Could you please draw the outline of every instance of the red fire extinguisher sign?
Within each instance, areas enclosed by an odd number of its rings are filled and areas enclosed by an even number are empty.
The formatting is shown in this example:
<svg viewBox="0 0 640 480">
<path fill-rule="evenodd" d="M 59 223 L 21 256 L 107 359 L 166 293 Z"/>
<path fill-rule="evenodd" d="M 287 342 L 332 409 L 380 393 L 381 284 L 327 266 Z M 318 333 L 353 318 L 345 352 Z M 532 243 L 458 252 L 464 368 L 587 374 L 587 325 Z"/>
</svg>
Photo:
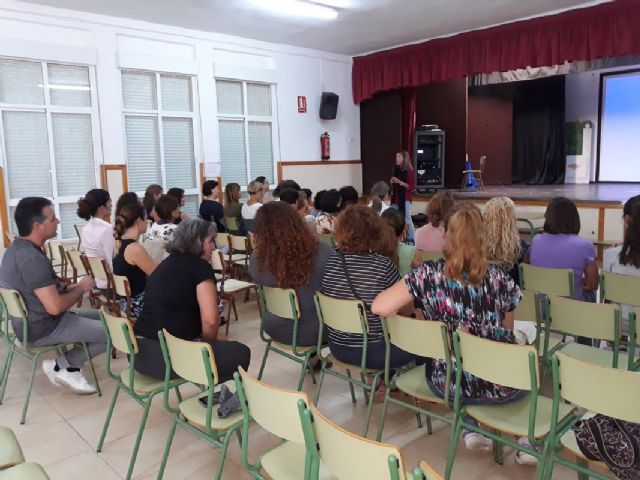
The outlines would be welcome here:
<svg viewBox="0 0 640 480">
<path fill-rule="evenodd" d="M 307 106 L 306 97 L 304 96 L 299 96 L 297 97 L 298 109 L 298 113 L 306 113 L 307 111 Z"/>
<path fill-rule="evenodd" d="M 322 160 L 329 160 L 330 158 L 330 137 L 328 133 L 329 132 L 325 132 L 321 135 L 320 139 L 321 145 L 321 156 Z"/>
</svg>

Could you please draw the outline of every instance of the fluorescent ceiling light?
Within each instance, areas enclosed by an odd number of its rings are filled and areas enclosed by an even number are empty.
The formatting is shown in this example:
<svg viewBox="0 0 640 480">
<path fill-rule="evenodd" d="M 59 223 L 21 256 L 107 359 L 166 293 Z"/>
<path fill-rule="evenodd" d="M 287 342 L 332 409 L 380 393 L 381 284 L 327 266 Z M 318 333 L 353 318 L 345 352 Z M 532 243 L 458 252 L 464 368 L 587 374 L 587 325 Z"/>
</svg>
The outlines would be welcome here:
<svg viewBox="0 0 640 480">
<path fill-rule="evenodd" d="M 323 5 L 300 0 L 249 0 L 250 3 L 263 9 L 268 10 L 281 15 L 299 17 L 305 17 L 319 19 L 333 20 L 338 16 L 338 12 L 334 9 Z"/>
<path fill-rule="evenodd" d="M 59 85 L 49 84 L 49 89 L 60 90 L 82 91 L 89 91 L 91 87 L 87 86 L 83 86 L 63 85 Z M 37 86 L 41 88 L 45 88 L 43 84 L 38 84 Z"/>
<path fill-rule="evenodd" d="M 314 3 L 325 6 L 339 8 L 348 8 L 353 6 L 353 0 L 309 0 Z"/>
</svg>

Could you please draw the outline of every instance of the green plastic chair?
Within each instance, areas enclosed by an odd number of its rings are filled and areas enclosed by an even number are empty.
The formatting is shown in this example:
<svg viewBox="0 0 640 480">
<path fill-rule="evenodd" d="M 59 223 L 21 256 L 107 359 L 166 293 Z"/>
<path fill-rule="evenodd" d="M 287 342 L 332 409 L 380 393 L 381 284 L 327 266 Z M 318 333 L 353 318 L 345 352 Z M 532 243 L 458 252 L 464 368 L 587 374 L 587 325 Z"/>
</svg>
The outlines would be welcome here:
<svg viewBox="0 0 640 480">
<path fill-rule="evenodd" d="M 0 426 L 0 470 L 12 467 L 25 462 L 25 459 L 20 445 L 13 431 L 9 428 L 4 426 Z"/>
<path fill-rule="evenodd" d="M 261 317 L 260 332 L 260 338 L 266 343 L 266 347 L 257 379 L 261 381 L 269 352 L 272 351 L 294 361 L 302 366 L 297 387 L 298 392 L 302 389 L 305 374 L 308 370 L 311 375 L 314 384 L 316 383 L 311 364 L 311 357 L 316 354 L 317 346 L 297 346 L 297 338 L 300 307 L 298 298 L 294 289 L 283 289 L 258 285 Z M 279 343 L 268 337 L 264 329 L 264 320 L 266 312 L 293 321 L 293 333 L 290 345 Z"/>
<path fill-rule="evenodd" d="M 333 248 L 335 248 L 335 243 L 334 239 L 333 234 L 318 234 L 318 238 L 320 242 L 324 243 L 332 247 Z"/>
<path fill-rule="evenodd" d="M 162 480 L 176 428 L 179 425 L 220 450 L 219 462 L 215 479 L 221 480 L 230 438 L 235 432 L 238 436 L 242 425 L 243 417 L 241 412 L 236 412 L 225 419 L 219 418 L 214 409 L 213 394 L 219 378 L 214 354 L 211 346 L 206 342 L 188 341 L 175 337 L 163 329 L 158 335 L 166 367 L 164 386 L 164 408 L 173 415 L 174 421 L 169 433 L 157 479 Z M 201 386 L 203 391 L 181 401 L 176 409 L 169 404 L 169 394 L 174 386 L 170 377 L 172 370 L 185 381 Z M 208 400 L 205 408 L 199 401 L 204 394 Z M 232 380 L 225 383 L 234 391 L 235 386 Z"/>
<path fill-rule="evenodd" d="M 581 419 L 579 415 L 573 415 L 557 426 L 558 420 L 562 418 L 561 411 L 563 400 L 588 411 L 584 418 L 599 414 L 634 423 L 640 423 L 640 410 L 637 405 L 637 400 L 640 396 L 640 376 L 636 373 L 589 363 L 560 351 L 553 355 L 552 364 L 554 395 L 554 408 L 552 417 L 551 446 L 546 462 L 545 479 L 551 480 L 555 464 L 559 464 L 577 472 L 581 480 L 592 477 L 602 480 L 607 480 L 611 478 L 588 468 L 591 461 L 605 467 L 604 463 L 588 460 L 581 452 L 572 429 L 575 423 Z M 576 458 L 575 462 L 560 457 L 559 453 L 563 448 L 569 451 Z"/>
<path fill-rule="evenodd" d="M 50 477 L 48 476 L 42 466 L 36 463 L 26 462 L 1 471 L 0 476 L 3 480 L 49 480 Z"/>
<path fill-rule="evenodd" d="M 227 230 L 229 232 L 233 234 L 237 234 L 238 233 L 240 229 L 240 225 L 239 220 L 237 217 L 224 217 L 224 223 Z"/>
<path fill-rule="evenodd" d="M 9 322 L 9 317 L 19 318 L 22 322 L 23 327 L 22 342 L 16 337 L 13 337 L 4 369 L 2 384 L 0 390 L 0 404 L 2 404 L 6 388 L 13 359 L 16 355 L 31 363 L 32 365 L 26 397 L 23 408 L 20 423 L 24 424 L 25 422 L 37 366 L 40 358 L 43 354 L 53 351 L 60 353 L 65 351 L 67 344 L 58 344 L 39 347 L 33 347 L 29 345 L 27 313 L 26 305 L 21 295 L 17 290 L 4 288 L 0 288 L 0 300 L 2 304 L 2 309 L 6 313 L 5 322 Z M 98 396 L 102 395 L 92 360 L 90 356 L 85 342 L 78 342 L 74 345 L 79 345 L 83 347 L 91 369 L 97 390 Z"/>
<path fill-rule="evenodd" d="M 438 259 L 444 258 L 444 256 L 443 252 L 432 252 L 421 250 L 416 250 L 422 260 L 422 262 L 440 260 Z"/>
<path fill-rule="evenodd" d="M 110 314 L 103 308 L 99 313 L 104 326 L 107 339 L 107 351 L 111 351 L 112 346 L 129 357 L 129 364 L 127 368 L 119 373 L 113 373 L 111 362 L 111 356 L 107 355 L 107 371 L 109 375 L 116 383 L 116 387 L 109 408 L 96 450 L 101 452 L 119 392 L 122 391 L 143 407 L 143 413 L 134 446 L 132 452 L 126 478 L 127 480 L 131 478 L 137 455 L 153 398 L 164 391 L 164 382 L 142 374 L 135 370 L 135 357 L 139 350 L 136 337 L 129 319 Z M 178 385 L 185 381 L 174 381 L 174 387 L 180 401 L 180 396 Z"/>
<path fill-rule="evenodd" d="M 421 422 L 420 414 L 425 414 L 427 421 L 427 430 L 430 435 L 432 431 L 431 417 L 435 418 L 451 425 L 452 420 L 430 410 L 429 405 L 433 404 L 449 406 L 449 401 L 447 397 L 443 399 L 434 394 L 428 386 L 425 380 L 425 371 L 426 365 L 422 364 L 392 378 L 390 364 L 390 351 L 392 345 L 413 354 L 424 357 L 447 361 L 446 385 L 445 391 L 449 392 L 451 378 L 449 341 L 446 326 L 441 322 L 420 320 L 396 315 L 398 316 L 383 318 L 382 324 L 385 335 L 386 351 L 384 379 L 387 386 L 376 439 L 380 441 L 381 439 L 389 403 L 414 411 L 420 428 Z M 390 393 L 396 388 L 414 400 L 411 404 L 400 399 L 394 398 Z M 417 398 L 427 403 L 424 409 L 417 406 Z"/>
<path fill-rule="evenodd" d="M 370 369 L 366 368 L 366 360 L 368 341 L 368 324 L 365 305 L 361 300 L 338 299 L 316 292 L 314 299 L 320 324 L 317 348 L 318 355 L 322 362 L 320 379 L 317 385 L 314 403 L 318 404 L 325 373 L 348 382 L 353 404 L 356 402 L 354 385 L 362 387 L 365 401 L 368 405 L 366 421 L 363 430 L 363 437 L 367 436 L 373 405 L 374 398 L 380 378 L 384 375 L 384 370 Z M 323 332 L 326 325 L 337 331 L 354 334 L 363 335 L 363 346 L 361 360 L 359 366 L 338 361 L 331 353 L 323 357 L 322 351 L 323 345 Z M 351 370 L 360 371 L 360 380 L 351 377 Z M 340 367 L 346 371 L 346 375 L 336 371 L 334 367 Z M 371 384 L 367 380 L 367 376 L 372 377 Z"/>
<path fill-rule="evenodd" d="M 442 476 L 441 476 L 429 465 L 425 461 L 421 461 L 419 465 L 413 472 L 413 480 L 443 480 Z"/>
<path fill-rule="evenodd" d="M 621 316 L 619 307 L 614 304 L 596 304 L 551 295 L 546 298 L 547 306 L 547 318 L 545 324 L 545 338 L 548 339 L 551 332 L 575 336 L 583 336 L 611 342 L 613 346 L 612 352 L 595 347 L 574 342 L 557 345 L 555 349 L 548 349 L 547 354 L 551 355 L 559 349 L 568 354 L 585 361 L 603 366 L 633 370 L 634 364 L 633 356 L 620 352 L 621 324 Z M 635 318 L 632 314 L 629 325 L 632 333 L 630 344 L 630 351 L 635 351 Z"/>
<path fill-rule="evenodd" d="M 327 418 L 313 405 L 305 406 L 304 401 L 298 400 L 298 406 L 303 427 L 307 449 L 315 466 L 321 463 L 332 475 L 331 479 L 340 480 L 364 479 L 369 480 L 410 480 L 413 476 L 410 472 L 406 472 L 401 453 L 398 447 L 381 443 L 356 435 L 337 425 Z"/>
<path fill-rule="evenodd" d="M 240 368 L 238 373 L 233 374 L 243 413 L 241 462 L 244 468 L 252 474 L 254 479 L 307 480 L 318 478 L 319 465 L 312 463 L 312 459 L 306 448 L 304 427 L 301 423 L 297 403 L 302 402 L 305 406 L 309 403 L 306 393 L 284 389 L 263 383 Z M 248 455 L 250 434 L 249 429 L 253 419 L 261 428 L 284 440 L 273 448 L 259 455 L 255 463 L 249 462 Z M 319 478 L 327 478 L 325 470 Z M 312 467 L 317 468 L 312 473 Z"/>
<path fill-rule="evenodd" d="M 453 333 L 453 342 L 457 368 L 456 372 L 454 406 L 454 430 L 450 440 L 445 479 L 450 479 L 461 432 L 464 428 L 481 434 L 493 440 L 495 461 L 499 464 L 503 463 L 503 445 L 528 453 L 538 459 L 539 463 L 536 479 L 542 478 L 544 460 L 547 455 L 551 426 L 552 412 L 555 408 L 558 413 L 556 421 L 564 421 L 574 412 L 574 407 L 563 405 L 556 405 L 551 399 L 539 394 L 540 383 L 538 357 L 535 347 L 531 346 L 509 344 L 487 340 L 459 330 Z M 516 389 L 530 391 L 530 395 L 520 400 L 500 405 L 463 406 L 461 403 L 463 370 L 487 381 Z M 519 437 L 526 437 L 533 448 L 519 444 L 516 440 L 502 436 L 503 433 Z M 478 424 L 465 420 L 467 415 L 476 420 Z"/>
</svg>

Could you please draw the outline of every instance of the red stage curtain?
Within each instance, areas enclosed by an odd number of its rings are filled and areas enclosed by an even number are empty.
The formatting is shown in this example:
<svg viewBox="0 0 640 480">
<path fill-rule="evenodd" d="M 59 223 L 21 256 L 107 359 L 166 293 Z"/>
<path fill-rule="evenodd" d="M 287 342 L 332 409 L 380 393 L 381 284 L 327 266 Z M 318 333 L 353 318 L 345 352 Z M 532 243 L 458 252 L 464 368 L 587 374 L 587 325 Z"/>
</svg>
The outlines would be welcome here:
<svg viewBox="0 0 640 480">
<path fill-rule="evenodd" d="M 479 73 L 489 73 L 523 68 L 561 64 L 566 61 L 590 60 L 623 55 L 640 54 L 640 0 L 618 0 L 613 2 L 553 15 L 460 34 L 452 37 L 438 39 L 354 58 L 352 81 L 354 102 L 358 103 L 373 96 L 377 92 L 399 88 L 417 86 Z"/>
<path fill-rule="evenodd" d="M 416 93 L 415 88 L 407 88 L 402 90 L 402 120 L 401 118 L 402 131 L 401 148 L 409 152 L 410 158 L 413 158 L 414 150 L 414 135 L 416 124 Z"/>
</svg>

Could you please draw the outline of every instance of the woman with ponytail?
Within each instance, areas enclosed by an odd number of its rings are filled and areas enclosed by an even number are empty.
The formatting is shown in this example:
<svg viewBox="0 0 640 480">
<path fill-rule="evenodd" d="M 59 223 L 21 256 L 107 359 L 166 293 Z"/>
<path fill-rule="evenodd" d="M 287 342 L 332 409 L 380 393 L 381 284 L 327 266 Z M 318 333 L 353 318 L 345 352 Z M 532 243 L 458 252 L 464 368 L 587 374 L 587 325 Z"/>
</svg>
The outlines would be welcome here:
<svg viewBox="0 0 640 480">
<path fill-rule="evenodd" d="M 81 232 L 80 245 L 81 250 L 89 257 L 99 258 L 105 260 L 110 270 L 112 270 L 112 260 L 115 247 L 115 242 L 112 225 L 109 221 L 112 209 L 112 202 L 108 191 L 101 189 L 92 189 L 83 197 L 78 200 L 77 216 L 87 221 Z M 97 288 L 103 290 L 108 288 L 107 281 L 96 279 L 96 284 Z"/>
<path fill-rule="evenodd" d="M 144 300 L 144 294 L 147 276 L 155 270 L 156 264 L 138 241 L 141 235 L 145 233 L 147 228 L 146 213 L 145 208 L 141 205 L 137 203 L 126 205 L 122 207 L 115 223 L 115 236 L 121 243 L 117 254 L 113 260 L 113 268 L 114 274 L 127 277 L 131 291 L 130 313 L 137 318 L 141 313 Z M 119 300 L 121 309 L 126 310 L 126 300 Z"/>
<path fill-rule="evenodd" d="M 380 181 L 375 183 L 372 187 L 371 192 L 371 201 L 368 206 L 381 215 L 385 211 L 390 207 L 390 188 L 388 184 L 384 181 Z"/>
</svg>

